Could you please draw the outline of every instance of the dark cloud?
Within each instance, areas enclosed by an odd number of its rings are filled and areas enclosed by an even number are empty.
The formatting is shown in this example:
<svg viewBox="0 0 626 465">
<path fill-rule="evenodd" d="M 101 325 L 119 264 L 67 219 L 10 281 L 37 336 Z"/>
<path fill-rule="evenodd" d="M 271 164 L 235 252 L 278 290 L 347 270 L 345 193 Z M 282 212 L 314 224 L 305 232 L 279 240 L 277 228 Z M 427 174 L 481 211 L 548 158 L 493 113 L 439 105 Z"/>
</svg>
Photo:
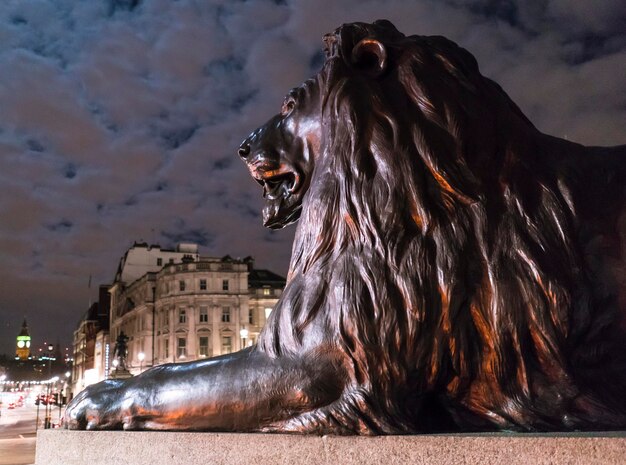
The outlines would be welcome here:
<svg viewBox="0 0 626 465">
<path fill-rule="evenodd" d="M 184 127 L 176 129 L 171 130 L 167 130 L 160 133 L 160 137 L 163 143 L 167 149 L 171 150 L 176 149 L 190 140 L 198 129 L 197 124 L 192 126 Z"/>
<path fill-rule="evenodd" d="M 0 1 L 0 296 L 0 352 L 10 352 L 24 314 L 30 319 L 35 340 L 57 339 L 68 342 L 77 321 L 96 294 L 96 284 L 111 282 L 120 256 L 136 240 L 142 239 L 168 246 L 184 240 L 202 244 L 204 254 L 240 256 L 254 255 L 259 265 L 285 274 L 294 230 L 271 232 L 260 226 L 261 193 L 235 154 L 241 139 L 278 110 L 284 93 L 314 73 L 322 65 L 321 36 L 344 22 L 389 18 L 403 33 L 446 35 L 474 53 L 484 74 L 498 81 L 542 131 L 590 145 L 624 144 L 623 125 L 626 114 L 626 13 L 621 0 L 501 0 L 309 0 L 275 1 L 110 0 L 78 2 L 74 0 Z"/>
<path fill-rule="evenodd" d="M 216 170 L 225 170 L 231 167 L 233 158 L 231 157 L 228 158 L 226 157 L 222 158 L 220 158 L 216 160 L 213 164 L 213 168 Z"/>
<path fill-rule="evenodd" d="M 38 141 L 34 139 L 30 139 L 26 142 L 28 150 L 32 151 L 33 152 L 43 152 L 45 149 L 43 145 Z"/>
<path fill-rule="evenodd" d="M 45 227 L 48 231 L 55 232 L 67 233 L 71 230 L 73 226 L 73 222 L 70 221 L 66 219 L 62 219 L 57 222 L 52 224 L 50 224 L 46 225 Z"/>
<path fill-rule="evenodd" d="M 177 244 L 182 243 L 195 243 L 204 247 L 209 247 L 213 240 L 212 234 L 205 230 L 201 229 L 190 229 L 192 230 L 187 230 L 175 232 L 171 232 L 161 231 L 160 235 L 165 239 L 167 244 L 173 247 Z"/>
<path fill-rule="evenodd" d="M 132 11 L 140 5 L 140 0 L 108 0 L 109 8 L 109 15 L 112 16 L 115 12 L 122 11 Z"/>
<path fill-rule="evenodd" d="M 65 178 L 69 179 L 73 179 L 75 178 L 77 173 L 77 169 L 75 165 L 73 163 L 69 163 L 64 167 L 63 172 Z"/>
</svg>

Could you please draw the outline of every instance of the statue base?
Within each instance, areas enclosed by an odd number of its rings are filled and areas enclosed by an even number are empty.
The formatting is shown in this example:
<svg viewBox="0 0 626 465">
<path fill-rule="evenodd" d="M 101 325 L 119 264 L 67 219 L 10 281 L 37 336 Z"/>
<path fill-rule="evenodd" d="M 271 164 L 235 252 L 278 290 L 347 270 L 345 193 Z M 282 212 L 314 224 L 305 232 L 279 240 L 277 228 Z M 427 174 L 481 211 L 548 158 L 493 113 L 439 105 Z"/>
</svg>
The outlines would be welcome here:
<svg viewBox="0 0 626 465">
<path fill-rule="evenodd" d="M 110 371 L 109 375 L 109 379 L 127 379 L 133 377 L 133 376 L 127 369 L 123 368 L 117 368 L 115 369 Z"/>
<path fill-rule="evenodd" d="M 267 464 L 347 465 L 367 463 L 378 464 L 402 464 L 409 463 L 435 465 L 463 464 L 472 465 L 483 463 L 509 465 L 550 464 L 586 464 L 623 465 L 626 448 L 626 432 L 542 434 L 510 434 L 506 433 L 362 437 L 318 436 L 305 436 L 272 434 L 150 432 L 39 430 L 37 437 L 36 465 L 168 465 L 178 463 L 188 465 L 228 464 L 232 465 Z"/>
</svg>

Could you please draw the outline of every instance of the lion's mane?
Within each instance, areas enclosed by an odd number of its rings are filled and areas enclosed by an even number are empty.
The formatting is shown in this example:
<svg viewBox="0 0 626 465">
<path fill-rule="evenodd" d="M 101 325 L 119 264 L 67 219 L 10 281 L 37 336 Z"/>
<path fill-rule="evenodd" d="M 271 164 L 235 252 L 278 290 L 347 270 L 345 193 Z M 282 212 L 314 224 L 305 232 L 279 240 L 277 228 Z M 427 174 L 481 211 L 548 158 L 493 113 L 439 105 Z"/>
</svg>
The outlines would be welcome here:
<svg viewBox="0 0 626 465">
<path fill-rule="evenodd" d="M 595 232 L 580 223 L 605 213 L 604 227 L 616 226 L 619 218 L 585 200 L 578 185 L 602 178 L 598 195 L 618 195 L 615 206 L 623 209 L 623 191 L 606 180 L 623 174 L 623 159 L 610 151 L 596 165 L 588 148 L 540 134 L 498 85 L 481 75 L 474 57 L 443 37 L 405 36 L 384 22 L 346 25 L 326 37 L 327 61 L 316 79 L 322 91 L 322 151 L 305 198 L 293 248 L 287 287 L 259 340 L 259 349 L 277 356 L 293 350 L 308 350 L 310 340 L 323 338 L 343 351 L 352 386 L 336 403 L 305 415 L 321 428 L 376 433 L 503 428 L 534 430 L 616 427 L 626 425 L 624 345 L 618 339 L 618 294 L 608 272 L 601 286 L 595 283 L 596 270 L 588 264 L 586 242 Z M 351 48 L 364 37 L 375 37 L 387 47 L 390 65 L 383 75 L 375 78 L 349 66 Z"/>
</svg>

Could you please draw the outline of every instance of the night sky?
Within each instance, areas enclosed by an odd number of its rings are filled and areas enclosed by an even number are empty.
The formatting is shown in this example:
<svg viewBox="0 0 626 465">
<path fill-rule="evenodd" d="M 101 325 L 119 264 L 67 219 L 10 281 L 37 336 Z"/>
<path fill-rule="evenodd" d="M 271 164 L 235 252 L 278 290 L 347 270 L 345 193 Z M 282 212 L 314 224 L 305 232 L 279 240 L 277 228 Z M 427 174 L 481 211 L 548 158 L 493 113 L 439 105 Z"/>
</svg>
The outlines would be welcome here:
<svg viewBox="0 0 626 465">
<path fill-rule="evenodd" d="M 24 316 L 28 319 L 35 346 L 45 339 L 68 344 L 75 326 L 97 292 L 97 285 L 112 281 L 120 257 L 133 242 L 141 240 L 170 247 L 181 241 L 199 242 L 203 255 L 255 256 L 258 265 L 286 275 L 294 228 L 274 233 L 261 227 L 261 190 L 238 159 L 236 149 L 244 136 L 280 110 L 283 94 L 317 71 L 322 63 L 321 36 L 344 22 L 390 19 L 405 34 L 445 35 L 475 54 L 483 74 L 497 81 L 541 131 L 588 145 L 626 144 L 626 9 L 623 0 L 485 0 L 351 1 L 113 0 L 1 0 L 0 11 L 0 353 L 11 353 Z"/>
</svg>

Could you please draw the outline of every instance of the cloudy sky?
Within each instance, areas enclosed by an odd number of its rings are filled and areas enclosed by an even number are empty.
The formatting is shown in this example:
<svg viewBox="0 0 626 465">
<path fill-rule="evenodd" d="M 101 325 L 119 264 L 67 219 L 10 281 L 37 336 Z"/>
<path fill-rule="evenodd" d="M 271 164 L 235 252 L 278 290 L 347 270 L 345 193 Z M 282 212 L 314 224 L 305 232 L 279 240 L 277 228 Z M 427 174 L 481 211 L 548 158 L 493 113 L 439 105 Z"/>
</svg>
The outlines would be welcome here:
<svg viewBox="0 0 626 465">
<path fill-rule="evenodd" d="M 389 19 L 405 34 L 446 35 L 476 55 L 483 74 L 499 82 L 541 131 L 589 145 L 626 144 L 626 8 L 622 0 L 421 0 L 408 1 L 270 0 L 1 0 L 0 9 L 0 353 L 12 353 L 23 316 L 27 316 L 36 345 L 45 339 L 69 343 L 74 327 L 96 293 L 97 284 L 111 282 L 119 259 L 135 239 L 171 246 L 180 241 L 198 242 L 204 255 L 256 256 L 257 264 L 285 275 L 294 229 L 272 232 L 261 227 L 261 188 L 251 180 L 236 154 L 237 145 L 247 134 L 279 110 L 284 93 L 317 71 L 322 61 L 320 36 L 345 22 Z"/>
</svg>

